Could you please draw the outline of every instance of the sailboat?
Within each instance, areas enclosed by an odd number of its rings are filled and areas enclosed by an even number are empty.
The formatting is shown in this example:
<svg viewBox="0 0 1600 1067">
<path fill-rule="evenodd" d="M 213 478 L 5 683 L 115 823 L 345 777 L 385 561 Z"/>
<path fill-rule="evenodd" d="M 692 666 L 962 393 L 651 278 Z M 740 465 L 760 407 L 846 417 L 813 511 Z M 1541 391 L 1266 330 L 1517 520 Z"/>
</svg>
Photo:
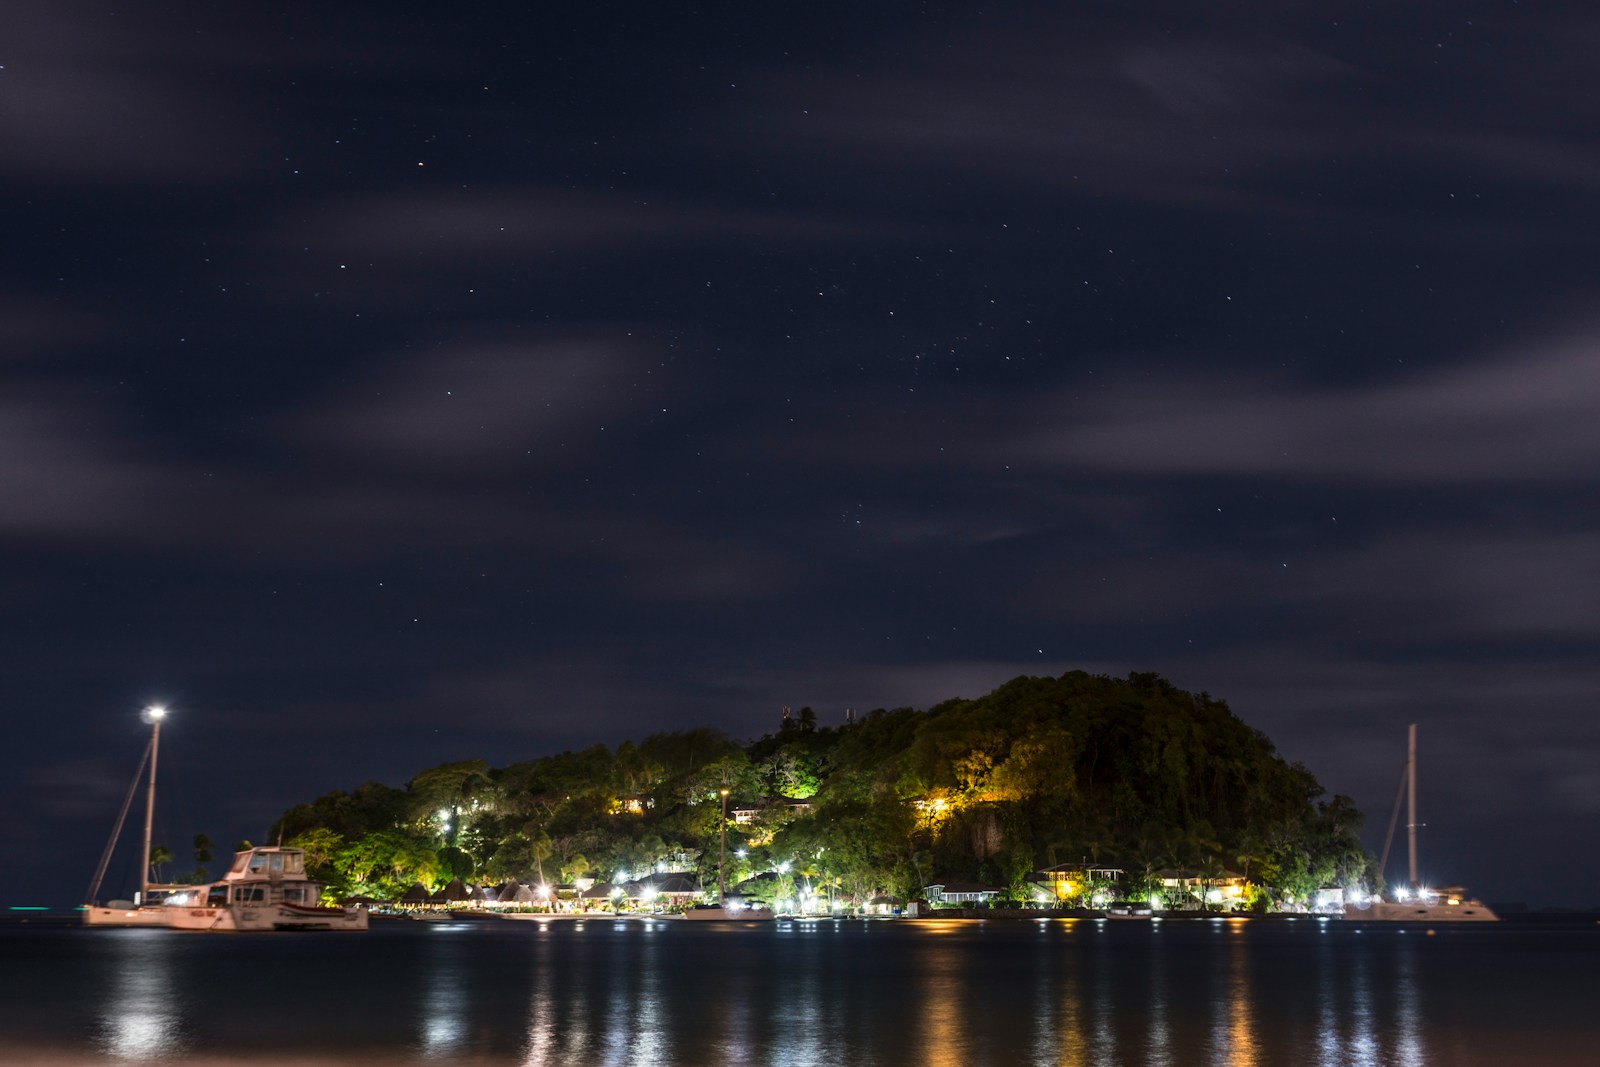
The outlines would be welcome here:
<svg viewBox="0 0 1600 1067">
<path fill-rule="evenodd" d="M 151 883 L 149 876 L 156 773 L 161 722 L 167 717 L 165 707 L 146 707 L 141 718 L 152 726 L 152 735 L 95 874 L 83 912 L 85 926 L 140 927 L 214 931 L 322 930 L 363 931 L 368 928 L 368 913 L 363 908 L 319 906 L 320 885 L 310 880 L 305 871 L 303 849 L 282 846 L 254 847 L 237 852 L 231 868 L 222 880 L 204 885 L 168 885 Z M 146 765 L 149 769 L 141 866 L 141 888 L 135 901 L 96 902 L 104 875 Z"/>
<path fill-rule="evenodd" d="M 1396 922 L 1492 922 L 1500 920 L 1493 910 L 1480 901 L 1470 898 L 1461 887 L 1427 888 L 1422 885 L 1418 872 L 1416 797 L 1417 725 L 1412 723 L 1408 732 L 1408 755 L 1401 786 L 1407 803 L 1408 823 L 1409 882 L 1395 891 L 1395 900 L 1374 899 L 1364 903 L 1345 903 L 1344 918 L 1348 920 Z M 1386 862 L 1402 798 L 1398 794 L 1379 868 L 1381 872 Z"/>
<path fill-rule="evenodd" d="M 731 900 L 727 898 L 724 872 L 726 852 L 726 833 L 728 788 L 721 789 L 722 811 L 718 874 L 718 899 L 716 903 L 693 905 L 683 912 L 683 919 L 700 921 L 731 920 L 769 920 L 775 917 L 771 910 L 759 904 L 749 905 L 738 899 Z"/>
<path fill-rule="evenodd" d="M 179 907 L 189 902 L 197 887 L 153 884 L 150 880 L 151 835 L 154 807 L 155 784 L 161 722 L 166 718 L 166 708 L 157 705 L 144 708 L 141 719 L 152 726 L 152 733 L 94 876 L 83 911 L 82 923 L 89 926 L 146 927 L 170 927 Z M 145 811 L 145 822 L 140 871 L 140 889 L 133 901 L 114 900 L 102 905 L 97 900 L 107 867 L 146 766 L 149 772 Z"/>
</svg>

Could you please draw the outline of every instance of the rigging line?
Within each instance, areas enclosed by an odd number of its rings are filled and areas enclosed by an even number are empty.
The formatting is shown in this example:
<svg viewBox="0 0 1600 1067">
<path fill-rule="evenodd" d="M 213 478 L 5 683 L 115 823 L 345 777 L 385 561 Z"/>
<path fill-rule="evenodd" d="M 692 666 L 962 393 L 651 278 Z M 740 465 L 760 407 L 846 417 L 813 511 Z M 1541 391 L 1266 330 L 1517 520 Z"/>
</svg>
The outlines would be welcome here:
<svg viewBox="0 0 1600 1067">
<path fill-rule="evenodd" d="M 150 757 L 154 739 L 152 738 L 146 745 L 111 834 L 98 865 L 86 900 L 87 904 L 93 904 L 98 894 L 115 845 L 120 835 L 133 798 Z"/>
<path fill-rule="evenodd" d="M 1403 769 L 1392 814 L 1379 864 L 1378 875 L 1383 876 L 1397 825 L 1400 808 L 1410 778 L 1411 770 L 1409 761 Z"/>
</svg>

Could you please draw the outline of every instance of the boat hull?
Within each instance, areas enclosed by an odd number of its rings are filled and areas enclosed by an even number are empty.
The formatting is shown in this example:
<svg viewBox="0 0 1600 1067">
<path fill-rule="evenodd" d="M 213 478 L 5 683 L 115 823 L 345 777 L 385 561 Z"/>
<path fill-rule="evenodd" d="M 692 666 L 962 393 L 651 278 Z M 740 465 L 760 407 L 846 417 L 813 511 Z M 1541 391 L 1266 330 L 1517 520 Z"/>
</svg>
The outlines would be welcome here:
<svg viewBox="0 0 1600 1067">
<path fill-rule="evenodd" d="M 258 906 L 238 905 L 171 909 L 178 913 L 170 924 L 173 929 L 201 932 L 220 932 L 224 933 L 290 931 L 359 932 L 368 930 L 368 912 L 361 908 L 311 908 L 285 904 L 270 904 Z"/>
<path fill-rule="evenodd" d="M 1496 922 L 1500 919 L 1488 906 L 1475 902 L 1464 902 L 1460 904 L 1413 902 L 1375 902 L 1365 908 L 1354 905 L 1345 905 L 1343 918 L 1348 921 L 1373 922 L 1459 923 L 1468 922 Z"/>
<path fill-rule="evenodd" d="M 121 907 L 89 906 L 84 909 L 81 920 L 84 926 L 114 927 L 171 928 L 176 913 L 183 909 L 165 906 L 151 907 Z"/>
<path fill-rule="evenodd" d="M 775 918 L 774 913 L 767 908 L 759 907 L 726 908 L 719 905 L 691 907 L 681 915 L 687 921 L 769 921 Z"/>
</svg>

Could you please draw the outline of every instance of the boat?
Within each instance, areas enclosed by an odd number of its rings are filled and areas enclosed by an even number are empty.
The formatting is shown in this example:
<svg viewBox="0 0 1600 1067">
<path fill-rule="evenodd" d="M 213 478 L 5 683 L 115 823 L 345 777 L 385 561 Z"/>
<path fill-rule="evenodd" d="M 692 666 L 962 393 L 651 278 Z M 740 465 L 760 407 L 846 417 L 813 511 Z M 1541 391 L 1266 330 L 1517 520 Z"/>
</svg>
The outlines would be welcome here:
<svg viewBox="0 0 1600 1067">
<path fill-rule="evenodd" d="M 171 928 L 179 930 L 229 932 L 283 931 L 367 931 L 369 913 L 362 907 L 320 906 L 321 886 L 306 875 L 303 850 L 295 847 L 263 846 L 237 852 L 233 864 L 223 879 L 207 886 L 204 898 L 193 906 L 172 908 Z"/>
<path fill-rule="evenodd" d="M 191 901 L 196 887 L 152 884 L 149 875 L 156 772 L 159 750 L 160 727 L 166 716 L 166 708 L 153 704 L 141 712 L 142 721 L 152 726 L 152 732 L 94 876 L 82 912 L 82 923 L 88 926 L 133 927 L 169 927 L 178 907 Z M 133 900 L 114 900 L 101 904 L 98 899 L 105 873 L 146 767 L 148 767 L 143 844 L 140 869 L 140 888 Z"/>
<path fill-rule="evenodd" d="M 1343 911 L 1343 919 L 1366 922 L 1494 922 L 1500 919 L 1489 906 L 1471 897 L 1460 887 L 1430 888 L 1423 885 L 1418 874 L 1416 792 L 1417 725 L 1411 723 L 1408 733 L 1408 753 L 1401 789 L 1407 803 L 1408 825 L 1409 880 L 1407 885 L 1396 890 L 1392 901 L 1375 897 L 1366 901 L 1346 902 Z M 1386 863 L 1398 815 L 1401 796 L 1398 794 L 1379 867 L 1380 872 Z"/>
<path fill-rule="evenodd" d="M 770 909 L 760 904 L 743 904 L 738 897 L 727 899 L 724 903 L 692 905 L 682 913 L 682 918 L 693 921 L 737 921 L 770 920 L 776 917 Z"/>
<path fill-rule="evenodd" d="M 221 881 L 197 885 L 158 884 L 150 881 L 150 859 L 160 728 L 168 713 L 164 707 L 152 706 L 143 710 L 142 719 L 153 727 L 151 736 L 93 879 L 82 914 L 83 925 L 101 927 L 136 927 L 235 932 L 265 930 L 367 930 L 368 912 L 360 907 L 326 907 L 319 905 L 320 885 L 307 878 L 302 849 L 278 846 L 250 848 L 236 853 L 232 867 Z M 115 900 L 101 905 L 97 900 L 108 864 L 146 767 L 148 765 L 140 889 L 133 901 Z"/>
<path fill-rule="evenodd" d="M 1122 920 L 1137 919 L 1149 920 L 1154 917 L 1154 910 L 1149 901 L 1129 900 L 1119 900 L 1108 903 L 1104 914 L 1107 919 L 1118 919 Z"/>
</svg>

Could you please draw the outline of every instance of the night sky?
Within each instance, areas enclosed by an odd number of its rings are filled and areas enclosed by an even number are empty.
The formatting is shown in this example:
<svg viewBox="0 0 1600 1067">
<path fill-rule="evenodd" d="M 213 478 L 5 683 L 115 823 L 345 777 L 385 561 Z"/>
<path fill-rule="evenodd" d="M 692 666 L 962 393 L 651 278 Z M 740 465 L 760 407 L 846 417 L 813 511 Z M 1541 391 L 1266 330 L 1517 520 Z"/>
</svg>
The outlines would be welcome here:
<svg viewBox="0 0 1600 1067">
<path fill-rule="evenodd" d="M 1151 671 L 1217 697 L 1368 814 L 1368 844 L 1381 846 L 1412 721 L 1420 723 L 1423 875 L 1530 905 L 1599 905 L 1600 641 L 1600 14 L 1591 2 L 957 4 L 151 5 L 15 0 L 0 38 L 0 574 L 5 744 L 0 906 L 78 902 L 148 735 L 138 708 L 167 702 L 157 840 L 256 838 L 289 805 L 372 779 L 395 785 L 447 759 L 510 761 L 704 723 L 753 739 L 805 704 L 828 726 L 857 711 L 979 696 L 1019 673 Z"/>
</svg>

